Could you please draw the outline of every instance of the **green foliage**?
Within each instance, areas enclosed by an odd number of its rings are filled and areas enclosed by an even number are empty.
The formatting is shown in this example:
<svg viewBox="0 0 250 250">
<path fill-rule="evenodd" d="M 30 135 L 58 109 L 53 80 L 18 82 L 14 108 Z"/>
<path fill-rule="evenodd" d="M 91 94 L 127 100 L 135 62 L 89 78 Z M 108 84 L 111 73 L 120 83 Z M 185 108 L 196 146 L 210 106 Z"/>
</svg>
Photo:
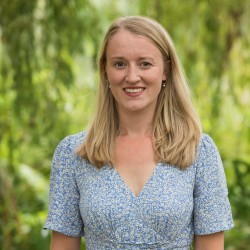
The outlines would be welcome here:
<svg viewBox="0 0 250 250">
<path fill-rule="evenodd" d="M 193 92 L 194 101 L 203 123 L 204 131 L 212 136 L 220 150 L 225 167 L 236 229 L 226 232 L 226 250 L 245 250 L 250 244 L 249 236 L 250 206 L 250 108 L 250 45 L 249 21 L 250 11 L 250 4 L 248 0 L 236 1 L 225 0 L 221 1 L 139 0 L 133 1 L 91 0 L 35 0 L 31 1 L 19 0 L 0 0 L 0 6 L 0 170 L 0 197 L 2 201 L 0 205 L 0 245 L 4 250 L 17 249 L 49 249 L 50 233 L 41 229 L 46 217 L 50 163 L 54 148 L 64 136 L 85 129 L 93 111 L 95 93 L 98 80 L 96 69 L 96 59 L 101 38 L 111 20 L 117 16 L 141 14 L 150 16 L 161 22 L 169 32 L 173 39 L 187 75 Z"/>
</svg>

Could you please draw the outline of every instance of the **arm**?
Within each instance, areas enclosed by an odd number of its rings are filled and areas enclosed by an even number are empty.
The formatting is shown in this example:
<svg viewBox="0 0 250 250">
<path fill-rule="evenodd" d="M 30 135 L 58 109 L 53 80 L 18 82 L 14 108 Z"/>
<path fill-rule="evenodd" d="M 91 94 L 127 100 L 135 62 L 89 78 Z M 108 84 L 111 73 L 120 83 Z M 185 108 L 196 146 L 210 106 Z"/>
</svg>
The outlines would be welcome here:
<svg viewBox="0 0 250 250">
<path fill-rule="evenodd" d="M 59 233 L 55 231 L 52 231 L 52 235 L 51 240 L 50 250 L 80 250 L 80 248 L 81 238 L 70 237 L 63 234 Z"/>
<path fill-rule="evenodd" d="M 44 229 L 48 229 L 54 231 L 52 234 L 51 250 L 63 249 L 77 249 L 75 248 L 60 248 L 60 241 L 64 242 L 66 238 L 71 240 L 79 238 L 84 235 L 84 226 L 80 212 L 80 192 L 78 189 L 77 183 L 75 175 L 76 161 L 74 152 L 75 144 L 75 138 L 71 136 L 66 138 L 60 142 L 55 151 L 53 158 L 51 170 L 50 182 L 49 205 L 48 214 Z"/>
<path fill-rule="evenodd" d="M 205 241 L 207 246 L 209 247 L 211 241 L 213 245 L 217 242 L 221 242 L 222 248 L 214 248 L 215 249 L 223 249 L 223 231 L 227 230 L 233 227 L 233 223 L 231 209 L 228 197 L 228 192 L 224 170 L 220 156 L 217 147 L 209 136 L 203 135 L 201 143 L 199 146 L 197 160 L 195 164 L 196 170 L 194 189 L 194 232 L 196 240 L 196 245 L 197 249 L 202 249 L 198 247 Z M 212 248 L 203 248 L 206 249 L 214 249 Z"/>
<path fill-rule="evenodd" d="M 197 250 L 224 250 L 224 232 L 217 232 L 219 233 L 215 233 L 206 235 L 195 235 L 194 240 L 194 249 Z"/>
</svg>

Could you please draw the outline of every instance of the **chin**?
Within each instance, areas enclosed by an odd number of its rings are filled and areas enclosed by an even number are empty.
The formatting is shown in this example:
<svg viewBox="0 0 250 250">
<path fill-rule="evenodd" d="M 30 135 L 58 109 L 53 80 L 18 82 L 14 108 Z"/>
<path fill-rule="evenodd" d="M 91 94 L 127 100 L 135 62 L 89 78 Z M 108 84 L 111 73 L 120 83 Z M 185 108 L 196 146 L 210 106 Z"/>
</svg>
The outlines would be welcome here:
<svg viewBox="0 0 250 250">
<path fill-rule="evenodd" d="M 138 106 L 134 106 L 132 107 L 128 107 L 124 109 L 131 112 L 139 112 L 145 109 L 145 107 Z"/>
</svg>

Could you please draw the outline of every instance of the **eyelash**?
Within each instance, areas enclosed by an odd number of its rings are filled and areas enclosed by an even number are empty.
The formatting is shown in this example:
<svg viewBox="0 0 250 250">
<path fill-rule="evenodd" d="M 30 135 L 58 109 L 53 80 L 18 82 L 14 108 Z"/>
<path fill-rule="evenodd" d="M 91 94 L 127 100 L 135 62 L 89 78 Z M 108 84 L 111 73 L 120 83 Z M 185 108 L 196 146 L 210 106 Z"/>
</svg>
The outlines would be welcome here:
<svg viewBox="0 0 250 250">
<path fill-rule="evenodd" d="M 120 62 L 115 62 L 113 65 L 117 68 L 123 68 L 127 65 L 123 62 L 122 62 L 118 61 Z M 145 61 L 143 62 L 142 62 L 138 65 L 143 68 L 147 68 L 152 65 L 150 62 Z"/>
<path fill-rule="evenodd" d="M 144 67 L 148 67 L 151 66 L 151 63 L 150 63 L 146 61 L 147 62 L 143 62 L 140 64 Z"/>
<path fill-rule="evenodd" d="M 118 61 L 120 62 L 115 62 L 114 65 L 115 67 L 120 68 L 124 67 L 126 65 L 124 64 L 126 63 L 122 62 Z M 121 66 L 121 64 L 122 64 L 122 65 Z"/>
</svg>

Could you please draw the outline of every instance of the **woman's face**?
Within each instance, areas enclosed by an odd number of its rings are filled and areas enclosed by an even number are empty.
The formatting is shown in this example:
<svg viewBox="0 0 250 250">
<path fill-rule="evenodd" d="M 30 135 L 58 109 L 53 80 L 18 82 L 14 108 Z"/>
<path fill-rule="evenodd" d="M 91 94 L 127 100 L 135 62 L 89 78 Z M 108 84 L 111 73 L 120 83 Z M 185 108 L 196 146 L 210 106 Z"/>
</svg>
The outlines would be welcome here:
<svg viewBox="0 0 250 250">
<path fill-rule="evenodd" d="M 106 56 L 107 60 L 106 65 L 106 73 L 110 85 L 110 89 L 118 105 L 119 112 L 127 112 L 144 111 L 155 112 L 155 110 L 157 99 L 162 87 L 162 81 L 166 79 L 162 54 L 156 46 L 147 38 L 143 36 L 135 34 L 123 29 L 121 29 L 112 37 L 108 43 L 106 51 Z"/>
</svg>

